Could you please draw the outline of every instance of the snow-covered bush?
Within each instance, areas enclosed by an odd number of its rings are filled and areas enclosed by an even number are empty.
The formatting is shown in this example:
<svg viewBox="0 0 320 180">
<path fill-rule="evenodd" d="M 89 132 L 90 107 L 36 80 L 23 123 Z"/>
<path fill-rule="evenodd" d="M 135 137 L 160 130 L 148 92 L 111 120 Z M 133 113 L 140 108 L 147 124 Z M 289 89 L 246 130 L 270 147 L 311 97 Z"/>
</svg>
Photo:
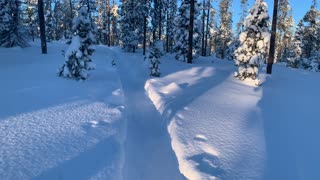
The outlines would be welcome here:
<svg viewBox="0 0 320 180">
<path fill-rule="evenodd" d="M 78 17 L 74 18 L 73 22 L 73 26 L 72 28 L 75 34 L 72 38 L 71 43 L 64 55 L 66 61 L 64 65 L 63 64 L 58 73 L 59 76 L 78 79 L 87 79 L 88 75 L 88 71 L 95 68 L 92 62 L 91 57 L 94 51 L 92 45 L 95 41 L 95 34 L 96 28 L 94 24 L 88 14 L 87 8 L 83 6 L 80 10 Z"/>
<path fill-rule="evenodd" d="M 238 67 L 238 71 L 234 75 L 241 80 L 249 79 L 254 80 L 256 85 L 260 85 L 260 81 L 258 78 L 258 69 L 260 65 L 265 59 L 268 52 L 268 49 L 270 37 L 269 26 L 270 26 L 269 17 L 267 9 L 267 4 L 262 0 L 256 0 L 254 6 L 250 9 L 249 14 L 244 22 L 244 26 L 245 30 L 241 33 L 239 38 L 240 42 L 240 46 L 236 49 L 235 54 L 235 63 Z"/>
<path fill-rule="evenodd" d="M 150 73 L 151 76 L 159 77 L 161 73 L 160 72 L 160 63 L 159 59 L 163 54 L 163 42 L 161 41 L 157 41 L 154 46 L 149 53 L 147 57 L 149 61 L 149 65 Z"/>
</svg>

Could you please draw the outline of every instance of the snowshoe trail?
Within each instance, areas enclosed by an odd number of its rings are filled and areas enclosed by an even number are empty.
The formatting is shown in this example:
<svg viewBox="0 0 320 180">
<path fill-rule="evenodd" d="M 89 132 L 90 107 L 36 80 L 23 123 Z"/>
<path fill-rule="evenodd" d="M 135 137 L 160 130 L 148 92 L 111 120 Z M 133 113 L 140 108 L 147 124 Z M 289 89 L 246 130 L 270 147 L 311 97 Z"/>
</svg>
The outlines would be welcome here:
<svg viewBox="0 0 320 180">
<path fill-rule="evenodd" d="M 144 85 L 148 77 L 149 77 L 142 65 L 143 61 L 143 57 L 136 54 L 123 54 L 123 58 L 115 55 L 120 53 L 112 53 L 115 59 L 117 68 L 122 84 L 127 106 L 127 137 L 124 149 L 125 149 L 125 162 L 123 172 L 123 179 L 152 180 L 174 179 L 176 180 L 185 179 L 181 173 L 179 172 L 177 160 L 170 143 L 170 138 L 167 129 L 167 124 L 163 122 L 162 117 L 156 109 L 151 101 L 147 96 L 144 89 Z"/>
</svg>

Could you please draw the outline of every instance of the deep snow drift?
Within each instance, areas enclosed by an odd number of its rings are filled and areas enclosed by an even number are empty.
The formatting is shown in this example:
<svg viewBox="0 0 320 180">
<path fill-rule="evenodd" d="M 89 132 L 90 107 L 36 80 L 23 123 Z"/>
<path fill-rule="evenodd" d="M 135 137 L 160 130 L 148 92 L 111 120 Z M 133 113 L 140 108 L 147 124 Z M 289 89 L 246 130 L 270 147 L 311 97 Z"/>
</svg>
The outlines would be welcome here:
<svg viewBox="0 0 320 180">
<path fill-rule="evenodd" d="M 57 77 L 56 71 L 64 61 L 61 51 L 66 46 L 62 43 L 49 43 L 48 55 L 40 55 L 40 47 L 34 45 L 30 48 L 22 49 L 18 48 L 10 49 L 0 48 L 1 61 L 0 72 L 0 80 L 1 84 L 0 103 L 0 179 L 120 179 L 122 174 L 121 170 L 123 163 L 122 145 L 124 140 L 124 117 L 122 112 L 124 111 L 122 91 L 116 69 L 111 66 L 111 58 L 99 46 L 93 58 L 98 67 L 91 75 L 88 81 L 83 82 Z"/>
<path fill-rule="evenodd" d="M 320 136 L 317 104 L 320 100 L 319 74 L 275 65 L 273 76 L 260 75 L 263 85 L 255 88 L 234 78 L 233 73 L 236 69 L 231 62 L 216 59 L 212 63 L 213 57 L 197 59 L 193 65 L 175 61 L 173 55 L 166 55 L 161 58 L 161 78 L 150 77 L 148 66 L 141 54 L 124 53 L 118 48 L 108 48 L 104 46 L 98 46 L 92 59 L 97 66 L 96 70 L 92 71 L 87 81 L 76 81 L 58 77 L 55 72 L 64 61 L 60 51 L 66 47 L 62 42 L 49 43 L 49 55 L 40 55 L 40 47 L 34 43 L 30 48 L 0 49 L 1 64 L 0 69 L 0 179 L 175 179 L 291 179 L 320 179 L 320 173 L 317 165 L 320 160 L 320 141 L 316 140 Z"/>
</svg>

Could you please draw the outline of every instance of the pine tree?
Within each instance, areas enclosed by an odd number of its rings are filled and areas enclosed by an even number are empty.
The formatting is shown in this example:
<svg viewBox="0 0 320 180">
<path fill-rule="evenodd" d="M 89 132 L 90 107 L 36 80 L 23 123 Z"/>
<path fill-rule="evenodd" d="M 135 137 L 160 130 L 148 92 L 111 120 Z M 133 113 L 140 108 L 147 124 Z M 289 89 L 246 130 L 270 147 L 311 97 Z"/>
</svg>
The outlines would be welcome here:
<svg viewBox="0 0 320 180">
<path fill-rule="evenodd" d="M 91 57 L 94 51 L 92 45 L 95 41 L 96 27 L 89 15 L 88 7 L 84 6 L 79 9 L 79 16 L 73 20 L 73 27 L 74 35 L 72 39 L 71 43 L 68 49 L 64 54 L 66 62 L 58 71 L 58 75 L 63 77 L 74 78 L 78 80 L 80 79 L 84 80 L 88 78 L 88 71 L 94 69 L 94 65 L 92 63 Z"/>
<path fill-rule="evenodd" d="M 232 24 L 232 13 L 230 12 L 231 6 L 231 0 L 221 0 L 219 4 L 220 18 L 220 24 L 218 32 L 217 43 L 217 47 L 216 54 L 218 58 L 224 59 L 230 55 L 228 49 L 231 44 L 233 40 L 232 37 L 233 37 Z"/>
<path fill-rule="evenodd" d="M 190 18 L 189 13 L 190 15 L 190 0 L 184 0 L 178 10 L 178 14 L 174 21 L 175 27 L 174 31 L 175 35 L 174 34 L 175 43 L 174 50 L 176 53 L 176 59 L 184 62 L 187 60 L 188 46 L 189 28 Z M 201 37 L 200 32 L 200 28 L 197 20 L 199 15 L 199 6 L 197 2 L 195 1 L 194 23 L 193 36 L 193 56 L 197 55 L 200 49 Z"/>
<path fill-rule="evenodd" d="M 244 31 L 240 35 L 240 46 L 235 52 L 235 56 L 236 58 L 235 63 L 238 67 L 238 71 L 234 75 L 241 80 L 251 79 L 254 80 L 257 86 L 260 82 L 258 78 L 258 68 L 261 62 L 265 60 L 266 55 L 268 51 L 268 45 L 270 37 L 269 26 L 270 22 L 269 21 L 269 17 L 267 9 L 267 4 L 262 0 L 256 0 L 256 1 L 252 8 L 250 9 L 249 14 L 244 22 Z"/>
<path fill-rule="evenodd" d="M 320 64 L 319 61 L 320 57 L 319 53 L 320 44 L 318 36 L 319 30 L 319 13 L 316 9 L 316 1 L 314 0 L 310 8 L 306 13 L 303 18 L 298 24 L 292 45 L 290 47 L 290 51 L 288 59 L 287 57 L 288 62 L 288 66 L 296 68 L 296 67 L 300 67 L 306 69 L 314 71 L 318 71 L 317 68 L 317 64 Z"/>
<path fill-rule="evenodd" d="M 22 47 L 26 47 L 29 46 L 28 42 L 26 41 L 24 36 L 23 35 L 22 30 L 20 24 L 20 15 L 19 17 L 20 9 L 20 3 L 22 3 L 18 0 L 0 0 L 0 46 L 8 48 L 18 46 Z"/>
<path fill-rule="evenodd" d="M 177 0 L 168 0 L 167 3 L 166 20 L 166 50 L 167 52 L 171 52 L 173 51 L 174 39 L 174 20 L 177 10 Z"/>
<path fill-rule="evenodd" d="M 122 2 L 120 15 L 121 13 L 121 36 L 122 46 L 125 51 L 131 52 L 135 52 L 135 51 L 140 43 L 142 43 L 143 39 L 143 34 L 144 20 L 147 8 L 146 7 L 146 3 L 145 5 L 144 0 L 123 0 Z"/>
<path fill-rule="evenodd" d="M 298 68 L 301 64 L 301 59 L 302 51 L 301 47 L 302 39 L 303 35 L 301 30 L 302 22 L 300 22 L 297 27 L 297 29 L 295 33 L 293 41 L 289 47 L 288 53 L 288 57 L 286 58 L 287 62 L 287 66 L 293 68 Z"/>
<path fill-rule="evenodd" d="M 38 36 L 39 35 L 38 30 L 38 26 L 39 20 L 37 15 L 37 11 L 36 0 L 27 0 L 26 3 L 25 14 L 26 18 L 24 23 L 28 28 L 28 32 L 34 42 L 36 36 Z"/>
<path fill-rule="evenodd" d="M 294 25 L 294 23 L 292 15 L 292 10 L 290 5 L 289 0 L 279 0 L 279 6 L 278 15 L 277 28 L 278 30 L 277 34 L 276 53 L 276 60 L 280 62 L 285 62 L 287 59 L 289 48 L 290 43 L 292 38 L 292 29 Z"/>
<path fill-rule="evenodd" d="M 64 12 L 62 6 L 62 5 L 59 0 L 57 1 L 55 1 L 54 5 L 53 14 L 54 30 L 54 34 L 53 36 L 54 40 L 61 40 L 64 35 L 64 28 L 63 30 L 64 22 Z"/>
<path fill-rule="evenodd" d="M 114 0 L 113 0 L 111 10 L 111 46 L 114 46 L 119 44 L 119 33 L 120 35 L 118 24 L 119 15 L 118 10 L 119 12 L 118 7 L 118 5 L 116 4 Z"/>
<path fill-rule="evenodd" d="M 159 76 L 161 75 L 160 70 L 160 62 L 159 60 L 160 58 L 163 54 L 163 41 L 157 41 L 154 45 L 153 47 L 152 45 L 151 51 L 150 51 L 148 56 L 149 62 L 150 76 L 160 77 Z"/>
<path fill-rule="evenodd" d="M 240 4 L 241 10 L 240 17 L 239 21 L 236 26 L 236 31 L 237 35 L 239 35 L 244 31 L 244 27 L 243 23 L 248 13 L 248 9 L 249 3 L 248 5 L 248 0 L 241 0 L 240 2 L 241 6 Z"/>
<path fill-rule="evenodd" d="M 52 0 L 46 0 L 45 3 L 44 9 L 45 13 L 45 21 L 46 37 L 48 39 L 45 39 L 49 42 L 53 40 L 54 40 L 54 22 L 53 15 L 52 4 Z"/>
<path fill-rule="evenodd" d="M 64 38 L 66 39 L 70 39 L 71 41 L 72 35 L 72 22 L 75 16 L 74 8 L 75 10 L 74 4 L 72 0 L 62 0 L 62 5 L 61 7 L 63 12 L 63 22 Z"/>
</svg>

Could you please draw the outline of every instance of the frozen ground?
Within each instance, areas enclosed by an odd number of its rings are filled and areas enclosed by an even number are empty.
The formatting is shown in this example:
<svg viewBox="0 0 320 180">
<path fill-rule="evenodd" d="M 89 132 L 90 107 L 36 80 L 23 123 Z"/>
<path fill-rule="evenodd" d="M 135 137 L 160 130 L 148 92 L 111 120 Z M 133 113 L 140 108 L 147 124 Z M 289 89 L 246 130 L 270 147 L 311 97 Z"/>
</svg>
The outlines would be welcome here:
<svg viewBox="0 0 320 180">
<path fill-rule="evenodd" d="M 158 78 L 150 78 L 147 66 L 140 54 L 123 53 L 119 48 L 109 48 L 99 45 L 93 58 L 98 68 L 91 72 L 89 80 L 82 82 L 61 78 L 55 75 L 56 69 L 64 62 L 60 51 L 64 48 L 62 43 L 49 43 L 49 55 L 41 55 L 39 46 L 34 44 L 29 48 L 0 49 L 0 110 L 0 179 L 122 179 L 139 180 L 162 179 L 291 179 L 320 179 L 320 173 L 317 165 L 320 160 L 320 152 L 318 107 L 320 87 L 319 82 L 320 74 L 299 70 L 295 70 L 276 65 L 272 76 L 260 75 L 264 83 L 258 88 L 240 82 L 232 77 L 235 68 L 231 62 L 216 60 L 211 64 L 212 58 L 200 58 L 192 65 L 175 61 L 171 55 L 164 56 L 161 60 L 162 77 Z M 110 64 L 115 60 L 116 66 Z"/>
</svg>

